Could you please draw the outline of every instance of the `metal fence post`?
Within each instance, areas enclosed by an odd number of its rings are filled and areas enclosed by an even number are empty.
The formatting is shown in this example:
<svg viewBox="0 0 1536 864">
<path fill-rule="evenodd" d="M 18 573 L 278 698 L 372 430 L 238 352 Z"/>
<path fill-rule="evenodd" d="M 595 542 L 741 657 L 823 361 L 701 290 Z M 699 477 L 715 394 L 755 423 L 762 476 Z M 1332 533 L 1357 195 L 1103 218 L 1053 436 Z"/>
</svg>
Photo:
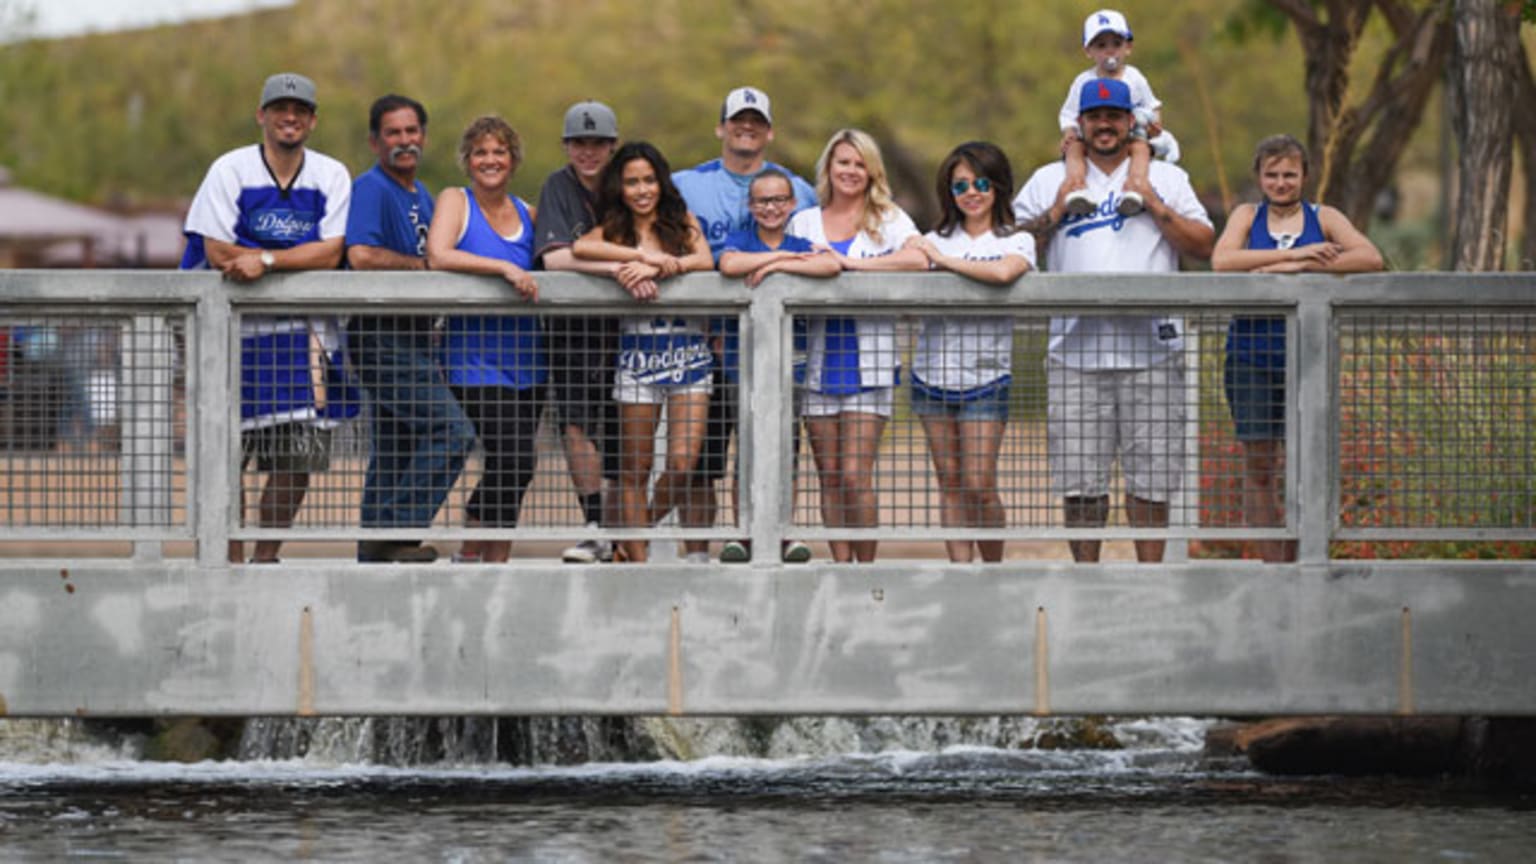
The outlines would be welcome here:
<svg viewBox="0 0 1536 864">
<path fill-rule="evenodd" d="M 1287 522 L 1298 527 L 1298 561 L 1308 564 L 1327 563 L 1335 509 L 1337 452 L 1332 394 L 1335 390 L 1336 348 L 1332 305 L 1322 293 L 1311 293 L 1298 304 L 1294 341 L 1287 362 L 1294 365 L 1293 375 L 1295 399 L 1294 422 L 1288 424 L 1290 438 L 1286 472 L 1287 496 Z"/>
</svg>

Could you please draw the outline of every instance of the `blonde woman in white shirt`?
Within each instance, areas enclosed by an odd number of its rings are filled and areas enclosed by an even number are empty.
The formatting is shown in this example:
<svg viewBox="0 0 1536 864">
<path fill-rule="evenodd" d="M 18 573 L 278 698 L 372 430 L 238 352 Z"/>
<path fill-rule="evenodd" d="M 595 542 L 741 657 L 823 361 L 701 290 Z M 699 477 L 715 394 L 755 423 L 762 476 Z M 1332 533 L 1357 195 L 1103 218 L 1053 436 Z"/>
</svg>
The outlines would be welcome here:
<svg viewBox="0 0 1536 864">
<path fill-rule="evenodd" d="M 804 417 L 818 470 L 824 523 L 831 528 L 863 528 L 877 525 L 878 507 L 873 478 L 880 437 L 891 414 L 898 367 L 892 317 L 813 318 L 810 323 Z M 831 136 L 817 163 L 817 193 L 822 206 L 801 211 L 792 220 L 788 231 L 834 253 L 845 271 L 926 270 L 927 260 L 919 250 L 902 248 L 906 240 L 920 233 L 908 215 L 893 202 L 879 148 L 867 133 L 846 128 Z M 836 540 L 830 544 L 834 562 L 874 561 L 877 542 Z"/>
</svg>

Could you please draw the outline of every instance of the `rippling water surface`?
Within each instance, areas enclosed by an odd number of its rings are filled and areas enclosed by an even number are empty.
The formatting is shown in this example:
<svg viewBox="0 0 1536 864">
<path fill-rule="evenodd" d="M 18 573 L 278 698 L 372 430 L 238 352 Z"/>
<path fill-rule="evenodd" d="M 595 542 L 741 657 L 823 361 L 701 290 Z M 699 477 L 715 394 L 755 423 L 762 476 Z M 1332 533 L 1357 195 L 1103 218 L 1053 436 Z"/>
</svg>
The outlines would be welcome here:
<svg viewBox="0 0 1536 864">
<path fill-rule="evenodd" d="M 1445 782 L 1269 779 L 1179 750 L 1152 748 L 1111 753 L 1016 751 L 953 747 L 938 753 L 891 753 L 797 760 L 730 759 L 533 769 L 487 766 L 403 770 L 368 766 L 321 767 L 297 761 L 160 765 L 123 761 L 78 765 L 0 763 L 0 856 L 8 860 L 373 861 L 891 861 L 1359 861 L 1536 861 L 1536 800 L 1478 794 Z"/>
</svg>

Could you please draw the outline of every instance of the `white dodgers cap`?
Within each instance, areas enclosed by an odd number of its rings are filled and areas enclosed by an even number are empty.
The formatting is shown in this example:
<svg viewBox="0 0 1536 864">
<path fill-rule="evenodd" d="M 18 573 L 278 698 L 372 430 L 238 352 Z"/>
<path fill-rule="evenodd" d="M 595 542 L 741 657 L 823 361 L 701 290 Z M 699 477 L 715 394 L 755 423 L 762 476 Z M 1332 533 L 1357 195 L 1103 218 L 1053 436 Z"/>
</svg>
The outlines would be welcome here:
<svg viewBox="0 0 1536 864">
<path fill-rule="evenodd" d="M 1085 20 L 1083 31 L 1083 44 L 1086 48 L 1095 37 L 1104 32 L 1111 32 L 1121 36 L 1128 41 L 1133 39 L 1132 32 L 1124 15 L 1116 10 L 1103 9 L 1090 14 Z"/>
<path fill-rule="evenodd" d="M 745 110 L 758 111 L 771 126 L 773 121 L 771 113 L 769 97 L 762 91 L 753 87 L 740 87 L 730 91 L 723 103 L 721 113 L 721 121 L 729 120 Z"/>
</svg>

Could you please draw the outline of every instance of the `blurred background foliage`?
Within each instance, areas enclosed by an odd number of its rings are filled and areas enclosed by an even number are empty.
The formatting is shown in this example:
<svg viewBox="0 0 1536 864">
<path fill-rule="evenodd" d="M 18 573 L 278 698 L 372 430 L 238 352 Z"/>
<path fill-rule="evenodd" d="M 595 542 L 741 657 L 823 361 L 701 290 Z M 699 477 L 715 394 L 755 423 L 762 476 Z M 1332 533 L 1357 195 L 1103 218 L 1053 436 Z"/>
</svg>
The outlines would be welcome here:
<svg viewBox="0 0 1536 864">
<path fill-rule="evenodd" d="M 933 213 L 931 173 L 952 145 L 977 137 L 998 142 L 1013 159 L 1017 184 L 1056 153 L 1058 109 L 1071 78 L 1089 64 L 1081 48 L 1081 24 L 1093 4 L 1042 0 L 843 0 L 656 0 L 643 4 L 610 0 L 302 0 L 291 8 L 137 31 L 55 40 L 26 40 L 22 14 L 0 14 L 0 98 L 0 159 L 18 183 L 79 200 L 125 208 L 188 198 L 217 154 L 256 139 L 255 102 L 266 74 L 296 70 L 317 80 L 321 120 L 311 144 L 360 172 L 373 161 L 366 144 L 366 109 L 375 97 L 391 90 L 420 98 L 432 114 L 425 181 L 434 189 L 461 180 L 452 156 L 460 130 L 479 113 L 500 113 L 522 133 L 526 159 L 513 190 L 532 201 L 545 175 L 563 164 L 559 141 L 562 112 L 572 101 L 595 97 L 616 108 L 623 137 L 650 139 L 680 168 L 720 154 L 713 131 L 724 92 L 743 83 L 759 86 L 772 96 L 776 139 L 769 156 L 808 176 L 826 137 L 843 126 L 864 127 L 882 143 L 899 201 L 920 218 Z M 1164 119 L 1183 144 L 1183 164 L 1217 216 L 1228 203 L 1254 198 L 1249 161 L 1257 139 L 1284 130 L 1305 138 L 1304 55 L 1284 21 L 1227 0 L 1185 0 L 1179 3 L 1119 2 L 1135 33 L 1134 58 L 1165 104 Z M 1423 219 L 1435 208 L 1441 157 L 1441 112 L 1432 106 L 1399 168 L 1401 213 Z M 1366 86 L 1389 41 L 1375 26 L 1364 31 L 1351 87 Z"/>
</svg>

